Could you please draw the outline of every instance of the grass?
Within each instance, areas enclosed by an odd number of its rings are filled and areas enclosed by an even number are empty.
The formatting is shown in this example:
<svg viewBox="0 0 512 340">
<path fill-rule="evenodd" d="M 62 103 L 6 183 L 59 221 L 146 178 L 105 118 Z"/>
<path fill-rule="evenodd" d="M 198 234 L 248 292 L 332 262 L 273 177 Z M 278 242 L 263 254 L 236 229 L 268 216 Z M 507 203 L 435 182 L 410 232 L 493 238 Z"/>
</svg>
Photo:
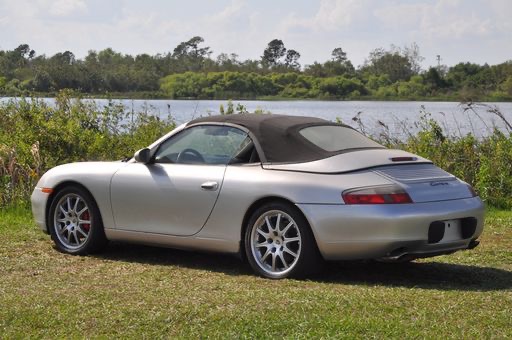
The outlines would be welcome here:
<svg viewBox="0 0 512 340">
<path fill-rule="evenodd" d="M 329 337 L 346 338 L 512 338 L 512 212 L 489 210 L 481 246 L 473 250 L 400 265 L 361 262 L 328 264 L 323 274 L 309 280 L 267 280 L 254 276 L 246 265 L 231 256 L 206 254 L 115 243 L 100 255 L 84 257 L 64 255 L 54 249 L 48 237 L 36 228 L 28 211 L 23 209 L 0 210 L 0 338 L 75 338 L 79 337 L 106 338 L 156 338 L 169 337 L 258 338 L 281 337 L 296 338 Z"/>
</svg>

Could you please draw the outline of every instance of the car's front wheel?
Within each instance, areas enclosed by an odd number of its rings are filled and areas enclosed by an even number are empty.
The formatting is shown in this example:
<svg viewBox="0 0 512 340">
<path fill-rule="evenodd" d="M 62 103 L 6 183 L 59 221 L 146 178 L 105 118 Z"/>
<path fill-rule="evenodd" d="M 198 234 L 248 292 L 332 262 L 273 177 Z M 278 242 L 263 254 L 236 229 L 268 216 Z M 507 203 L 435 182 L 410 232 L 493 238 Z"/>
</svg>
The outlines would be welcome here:
<svg viewBox="0 0 512 340">
<path fill-rule="evenodd" d="M 101 250 L 107 242 L 104 232 L 99 210 L 94 200 L 89 193 L 80 187 L 70 186 L 58 192 L 54 198 L 50 207 L 48 218 L 48 225 L 51 236 L 56 246 L 60 251 L 71 254 L 82 255 L 95 252 Z"/>
<path fill-rule="evenodd" d="M 275 202 L 263 205 L 252 214 L 247 226 L 245 236 L 245 249 L 247 258 L 252 268 L 260 275 L 268 278 L 279 279 L 289 277 L 303 277 L 311 273 L 318 268 L 317 264 L 320 260 L 314 237 L 306 220 L 297 208 L 290 204 L 282 202 Z"/>
</svg>

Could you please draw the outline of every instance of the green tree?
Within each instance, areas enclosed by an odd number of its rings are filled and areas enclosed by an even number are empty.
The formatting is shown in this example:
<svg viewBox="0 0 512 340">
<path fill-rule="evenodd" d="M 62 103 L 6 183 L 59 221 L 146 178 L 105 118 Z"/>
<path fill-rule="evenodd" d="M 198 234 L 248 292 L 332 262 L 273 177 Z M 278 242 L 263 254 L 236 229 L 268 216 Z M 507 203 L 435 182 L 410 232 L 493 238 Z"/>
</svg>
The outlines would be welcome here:
<svg viewBox="0 0 512 340">
<path fill-rule="evenodd" d="M 304 72 L 305 74 L 317 77 L 328 77 L 344 75 L 352 75 L 355 73 L 355 69 L 349 59 L 348 61 L 346 52 L 343 51 L 342 48 L 339 47 L 334 49 L 331 54 L 332 58 L 324 63 L 322 64 L 315 62 L 312 64 L 306 66 Z"/>
<path fill-rule="evenodd" d="M 444 79 L 440 73 L 437 68 L 431 67 L 430 67 L 428 71 L 423 74 L 423 80 L 432 90 L 436 91 L 443 88 L 446 88 L 448 84 L 447 83 Z"/>
<path fill-rule="evenodd" d="M 274 39 L 269 42 L 262 55 L 261 60 L 263 65 L 269 67 L 275 66 L 279 64 L 282 57 L 286 55 L 287 50 L 284 45 L 283 41 L 278 39 Z"/>
<path fill-rule="evenodd" d="M 500 89 L 505 93 L 510 96 L 512 96 L 512 75 L 511 75 L 501 84 L 500 85 Z"/>
<path fill-rule="evenodd" d="M 449 68 L 446 78 L 450 85 L 456 89 L 459 89 L 465 86 L 470 86 L 474 85 L 473 81 L 473 77 L 479 73 L 482 70 L 482 66 L 478 65 L 478 64 L 466 62 L 467 63 L 459 63 L 454 66 Z"/>
<path fill-rule="evenodd" d="M 331 54 L 333 62 L 334 61 L 340 63 L 344 63 L 348 60 L 347 57 L 347 53 L 343 51 L 344 50 L 340 47 L 334 48 Z"/>
<path fill-rule="evenodd" d="M 424 59 L 424 57 L 420 55 L 420 50 L 419 46 L 415 43 L 410 44 L 412 45 L 407 45 L 402 48 L 403 49 L 398 48 L 394 48 L 399 51 L 401 55 L 407 58 L 411 66 L 412 73 L 416 75 L 420 73 L 421 69 L 421 63 Z"/>
<path fill-rule="evenodd" d="M 301 57 L 300 53 L 292 49 L 291 49 L 286 52 L 285 63 L 285 65 L 290 68 L 295 70 L 299 70 L 300 68 L 300 64 L 297 60 Z"/>
<path fill-rule="evenodd" d="M 382 48 L 378 48 L 372 51 L 371 51 L 368 57 L 360 71 L 375 75 L 387 74 L 392 82 L 395 82 L 399 80 L 409 80 L 414 73 L 411 63 L 408 58 L 395 51 L 387 51 Z"/>
<path fill-rule="evenodd" d="M 200 36 L 196 36 L 185 42 L 181 42 L 173 51 L 172 57 L 176 62 L 176 68 L 183 71 L 195 71 L 202 70 L 206 61 L 212 53 L 209 47 L 199 47 L 200 44 L 204 43 L 204 39 Z"/>
</svg>

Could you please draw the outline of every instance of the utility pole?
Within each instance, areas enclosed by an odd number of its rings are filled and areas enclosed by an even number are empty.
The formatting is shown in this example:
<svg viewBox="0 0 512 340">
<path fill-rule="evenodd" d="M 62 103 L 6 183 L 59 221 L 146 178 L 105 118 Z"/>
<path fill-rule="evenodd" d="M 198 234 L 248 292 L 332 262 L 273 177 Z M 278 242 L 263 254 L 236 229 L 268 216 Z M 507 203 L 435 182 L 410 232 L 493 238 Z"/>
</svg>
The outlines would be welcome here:
<svg viewBox="0 0 512 340">
<path fill-rule="evenodd" d="M 440 65 L 441 61 L 441 57 L 442 56 L 438 55 L 436 57 L 438 63 L 437 67 L 439 72 L 440 68 L 441 64 Z"/>
</svg>

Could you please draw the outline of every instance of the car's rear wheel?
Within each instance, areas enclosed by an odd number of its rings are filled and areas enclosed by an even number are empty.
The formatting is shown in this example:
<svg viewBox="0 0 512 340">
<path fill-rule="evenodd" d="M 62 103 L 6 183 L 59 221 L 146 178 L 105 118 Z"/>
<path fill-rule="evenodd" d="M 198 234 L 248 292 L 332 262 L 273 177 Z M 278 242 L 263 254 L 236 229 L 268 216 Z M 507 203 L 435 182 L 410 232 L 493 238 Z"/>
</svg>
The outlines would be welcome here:
<svg viewBox="0 0 512 340">
<path fill-rule="evenodd" d="M 278 279 L 289 277 L 303 277 L 311 273 L 318 268 L 316 264 L 321 261 L 316 244 L 308 223 L 298 209 L 290 204 L 279 202 L 264 204 L 252 214 L 247 226 L 245 236 L 245 248 L 247 259 L 254 270 L 263 277 Z"/>
<path fill-rule="evenodd" d="M 107 243 L 98 207 L 89 193 L 80 187 L 70 186 L 58 192 L 54 198 L 50 207 L 48 218 L 48 224 L 51 236 L 56 246 L 60 251 L 71 254 L 82 255 L 96 252 L 102 249 Z"/>
</svg>

